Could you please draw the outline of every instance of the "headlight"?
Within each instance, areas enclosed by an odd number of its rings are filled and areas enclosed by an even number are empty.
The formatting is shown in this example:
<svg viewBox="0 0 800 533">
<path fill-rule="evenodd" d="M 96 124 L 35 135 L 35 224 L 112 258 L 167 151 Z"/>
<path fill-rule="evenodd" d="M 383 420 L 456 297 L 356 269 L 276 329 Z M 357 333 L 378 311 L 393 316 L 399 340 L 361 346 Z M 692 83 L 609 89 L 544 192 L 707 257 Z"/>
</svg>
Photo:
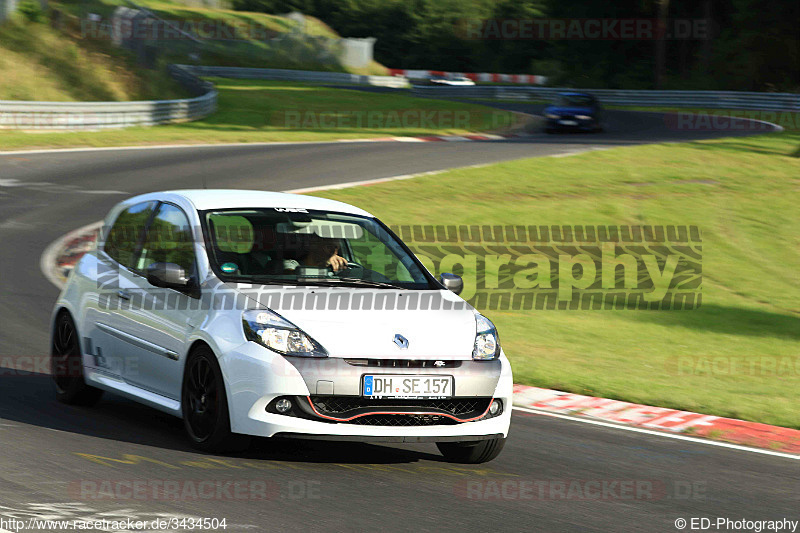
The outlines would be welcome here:
<svg viewBox="0 0 800 533">
<path fill-rule="evenodd" d="M 587 115 L 576 115 L 575 118 L 581 120 L 591 120 L 592 118 L 591 116 Z"/>
<path fill-rule="evenodd" d="M 551 119 L 559 119 L 560 117 L 560 115 L 549 113 L 545 113 L 545 117 Z"/>
<path fill-rule="evenodd" d="M 258 343 L 278 353 L 288 356 L 311 357 L 328 357 L 327 351 L 316 341 L 299 328 L 276 313 L 269 310 L 248 310 L 243 313 L 243 325 L 245 336 L 248 340 Z"/>
<path fill-rule="evenodd" d="M 487 318 L 480 314 L 476 314 L 476 336 L 474 345 L 473 356 L 473 360 L 493 360 L 499 357 L 500 353 L 500 345 L 497 330 L 493 323 Z"/>
</svg>

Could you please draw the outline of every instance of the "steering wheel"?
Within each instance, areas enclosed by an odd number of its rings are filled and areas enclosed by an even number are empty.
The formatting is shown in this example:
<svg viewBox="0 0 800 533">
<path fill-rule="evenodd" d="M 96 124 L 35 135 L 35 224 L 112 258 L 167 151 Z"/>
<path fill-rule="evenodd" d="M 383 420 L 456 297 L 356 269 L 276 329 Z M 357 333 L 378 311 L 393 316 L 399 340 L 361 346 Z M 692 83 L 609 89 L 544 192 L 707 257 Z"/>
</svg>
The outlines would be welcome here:
<svg viewBox="0 0 800 533">
<path fill-rule="evenodd" d="M 340 274 L 343 272 L 349 271 L 351 270 L 362 269 L 363 271 L 364 267 L 363 266 L 357 263 L 350 261 L 349 260 L 346 264 L 345 268 L 341 269 L 335 273 Z"/>
</svg>

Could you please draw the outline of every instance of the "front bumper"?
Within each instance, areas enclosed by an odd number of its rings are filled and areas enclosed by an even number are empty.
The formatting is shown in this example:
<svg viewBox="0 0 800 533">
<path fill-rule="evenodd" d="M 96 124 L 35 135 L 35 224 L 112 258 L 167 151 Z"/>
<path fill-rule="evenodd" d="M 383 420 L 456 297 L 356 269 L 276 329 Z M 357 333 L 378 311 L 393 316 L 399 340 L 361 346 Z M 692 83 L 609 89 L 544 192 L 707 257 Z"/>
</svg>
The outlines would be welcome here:
<svg viewBox="0 0 800 533">
<path fill-rule="evenodd" d="M 552 119 L 548 118 L 546 122 L 546 128 L 549 130 L 577 130 L 588 131 L 596 129 L 599 125 L 597 119 L 577 119 L 573 117 L 563 117 L 558 119 Z"/>
<path fill-rule="evenodd" d="M 480 441 L 498 438 L 503 438 L 507 435 L 500 433 L 496 434 L 464 435 L 455 436 L 451 435 L 443 436 L 364 436 L 366 435 L 355 436 L 336 434 L 313 434 L 291 433 L 277 433 L 272 437 L 279 438 L 314 440 L 347 441 L 360 442 L 403 443 L 453 442 Z"/>
<path fill-rule="evenodd" d="M 282 357 L 254 343 L 246 343 L 220 358 L 220 365 L 226 380 L 232 432 L 267 437 L 273 436 L 399 442 L 413 442 L 459 440 L 478 440 L 499 436 L 507 436 L 511 413 L 513 382 L 510 366 L 504 354 L 494 362 L 447 361 L 447 367 L 368 366 L 339 358 L 311 359 Z M 492 399 L 500 399 L 504 412 L 494 417 L 485 416 L 486 412 L 474 413 L 465 411 L 449 417 L 441 410 L 427 409 L 422 400 L 407 409 L 394 405 L 389 409 L 368 409 L 340 415 L 314 410 L 319 398 L 339 399 L 353 401 L 360 398 L 363 375 L 368 374 L 430 375 L 453 375 L 455 382 L 453 401 L 469 400 L 475 404 L 475 410 L 487 409 Z M 294 398 L 292 414 L 279 414 L 269 406 L 279 397 Z M 396 422 L 403 418 L 402 426 Z"/>
</svg>

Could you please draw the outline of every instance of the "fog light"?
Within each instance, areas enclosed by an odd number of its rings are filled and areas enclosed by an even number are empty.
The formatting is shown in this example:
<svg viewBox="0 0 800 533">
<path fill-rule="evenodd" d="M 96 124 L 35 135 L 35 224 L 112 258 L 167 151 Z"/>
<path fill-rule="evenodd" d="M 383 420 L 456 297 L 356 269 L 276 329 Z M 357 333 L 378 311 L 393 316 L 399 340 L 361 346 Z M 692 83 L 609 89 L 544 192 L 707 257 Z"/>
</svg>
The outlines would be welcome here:
<svg viewBox="0 0 800 533">
<path fill-rule="evenodd" d="M 493 400 L 489 408 L 489 413 L 491 416 L 495 416 L 499 414 L 502 410 L 502 406 L 500 402 L 497 400 Z"/>
<path fill-rule="evenodd" d="M 275 409 L 280 413 L 286 413 L 292 409 L 292 404 L 290 400 L 284 398 L 277 401 L 275 405 Z"/>
</svg>

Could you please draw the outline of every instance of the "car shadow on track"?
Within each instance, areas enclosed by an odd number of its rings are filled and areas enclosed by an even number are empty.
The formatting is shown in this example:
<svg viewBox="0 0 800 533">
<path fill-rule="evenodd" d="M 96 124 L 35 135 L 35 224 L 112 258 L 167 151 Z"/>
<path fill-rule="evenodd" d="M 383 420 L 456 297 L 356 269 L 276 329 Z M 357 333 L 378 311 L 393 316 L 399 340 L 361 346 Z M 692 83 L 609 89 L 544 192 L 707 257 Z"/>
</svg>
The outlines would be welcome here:
<svg viewBox="0 0 800 533">
<path fill-rule="evenodd" d="M 182 421 L 167 414 L 107 392 L 96 406 L 89 408 L 64 405 L 57 401 L 49 374 L 24 372 L 0 368 L 0 421 L 25 424 L 96 438 L 149 446 L 171 450 L 199 453 L 189 446 L 184 433 Z M 249 450 L 227 456 L 246 459 L 311 463 L 392 464 L 416 462 L 420 460 L 443 461 L 441 455 L 385 445 L 351 442 L 255 438 Z"/>
</svg>

